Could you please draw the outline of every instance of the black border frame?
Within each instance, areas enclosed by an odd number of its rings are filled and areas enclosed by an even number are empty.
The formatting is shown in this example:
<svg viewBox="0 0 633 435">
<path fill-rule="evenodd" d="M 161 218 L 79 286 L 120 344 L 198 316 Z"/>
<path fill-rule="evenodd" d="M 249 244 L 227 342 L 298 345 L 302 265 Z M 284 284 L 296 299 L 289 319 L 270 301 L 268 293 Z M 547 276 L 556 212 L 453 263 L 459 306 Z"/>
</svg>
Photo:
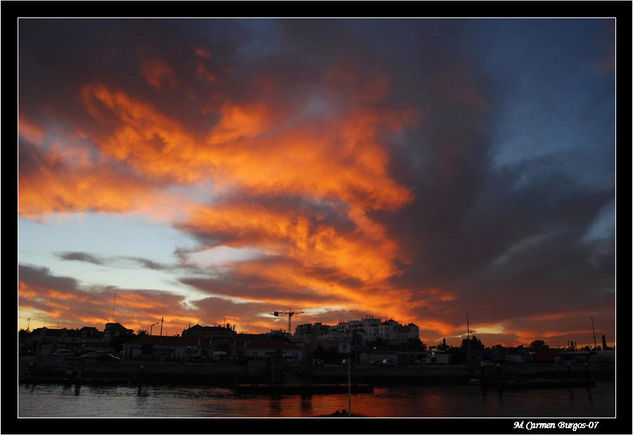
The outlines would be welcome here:
<svg viewBox="0 0 633 435">
<path fill-rule="evenodd" d="M 222 419 L 18 419 L 14 388 L 17 369 L 14 355 L 17 336 L 14 329 L 16 322 L 17 254 L 17 191 L 17 133 L 17 50 L 18 16 L 56 17 L 126 17 L 143 16 L 186 17 L 239 16 L 262 17 L 495 17 L 616 17 L 617 95 L 616 116 L 617 120 L 616 183 L 618 191 L 617 220 L 621 224 L 617 229 L 617 285 L 621 289 L 617 294 L 617 368 L 617 419 L 601 419 L 597 430 L 574 433 L 632 433 L 631 408 L 631 290 L 631 237 L 628 231 L 631 218 L 631 56 L 632 1 L 473 2 L 468 1 L 432 2 L 403 1 L 383 2 L 278 2 L 195 2 L 190 1 L 176 2 L 94 2 L 2 1 L 2 58 L 5 66 L 2 70 L 4 121 L 2 159 L 4 201 L 7 212 L 3 224 L 4 233 L 3 290 L 3 348 L 7 357 L 2 358 L 2 403 L 3 433 L 429 433 L 502 433 L 529 432 L 525 430 L 513 430 L 514 419 L 399 419 L 316 419 L 312 418 Z M 559 422 L 557 418 L 534 418 L 525 420 L 544 422 Z M 579 418 L 571 421 L 581 423 L 595 420 Z M 572 432 L 557 429 L 545 432 Z"/>
</svg>

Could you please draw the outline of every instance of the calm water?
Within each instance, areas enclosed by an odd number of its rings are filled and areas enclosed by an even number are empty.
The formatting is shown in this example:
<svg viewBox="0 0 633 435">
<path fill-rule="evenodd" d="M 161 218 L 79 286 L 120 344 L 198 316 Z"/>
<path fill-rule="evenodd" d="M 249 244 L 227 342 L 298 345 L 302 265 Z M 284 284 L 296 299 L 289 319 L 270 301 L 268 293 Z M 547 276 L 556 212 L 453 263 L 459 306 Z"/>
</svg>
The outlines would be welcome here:
<svg viewBox="0 0 633 435">
<path fill-rule="evenodd" d="M 309 398 L 292 395 L 278 397 L 237 395 L 227 389 L 211 387 L 166 387 L 156 386 L 144 387 L 140 392 L 137 388 L 114 386 L 102 387 L 82 386 L 78 389 L 74 386 L 66 387 L 59 385 L 21 385 L 19 389 L 19 416 L 24 417 L 157 417 L 288 417 L 325 415 L 347 407 L 348 395 L 315 395 Z M 478 386 L 432 386 L 401 388 L 376 388 L 373 394 L 356 394 L 352 396 L 352 411 L 366 416 L 436 417 L 481 416 L 535 417 L 539 416 L 580 417 L 614 416 L 614 383 L 598 383 L 590 390 L 582 388 L 539 390 L 505 391 L 501 394 L 495 390 L 482 391 Z"/>
</svg>

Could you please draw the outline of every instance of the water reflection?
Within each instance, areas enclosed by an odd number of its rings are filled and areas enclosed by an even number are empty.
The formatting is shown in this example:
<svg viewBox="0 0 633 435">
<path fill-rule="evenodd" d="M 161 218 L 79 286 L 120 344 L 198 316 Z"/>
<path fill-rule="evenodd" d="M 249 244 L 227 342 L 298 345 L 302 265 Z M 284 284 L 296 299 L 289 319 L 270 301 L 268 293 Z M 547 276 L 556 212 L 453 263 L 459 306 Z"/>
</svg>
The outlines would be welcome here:
<svg viewBox="0 0 633 435">
<path fill-rule="evenodd" d="M 281 396 L 277 395 L 271 395 L 270 398 L 270 406 L 271 416 L 280 416 L 281 414 Z"/>
<path fill-rule="evenodd" d="M 312 408 L 312 396 L 310 395 L 303 395 L 301 398 L 301 410 L 304 411 L 310 411 Z"/>
<path fill-rule="evenodd" d="M 499 404 L 503 404 L 503 389 L 501 388 L 498 389 Z"/>
<path fill-rule="evenodd" d="M 348 407 L 347 394 L 300 396 L 287 395 L 279 396 L 240 396 L 229 390 L 210 387 L 200 388 L 140 387 L 136 386 L 124 387 L 83 386 L 76 384 L 72 390 L 69 385 L 22 385 L 19 391 L 20 416 L 94 417 L 105 416 L 135 417 L 144 416 L 185 417 L 201 416 L 238 417 L 275 417 L 327 415 Z M 503 390 L 453 386 L 447 387 L 432 386 L 401 388 L 376 388 L 373 394 L 352 394 L 352 409 L 354 413 L 371 417 L 480 416 L 613 416 L 614 412 L 614 383 L 601 383 L 592 388 L 533 390 Z"/>
<path fill-rule="evenodd" d="M 589 387 L 587 387 L 587 393 L 589 402 L 593 403 L 592 395 L 591 390 L 591 388 Z"/>
</svg>

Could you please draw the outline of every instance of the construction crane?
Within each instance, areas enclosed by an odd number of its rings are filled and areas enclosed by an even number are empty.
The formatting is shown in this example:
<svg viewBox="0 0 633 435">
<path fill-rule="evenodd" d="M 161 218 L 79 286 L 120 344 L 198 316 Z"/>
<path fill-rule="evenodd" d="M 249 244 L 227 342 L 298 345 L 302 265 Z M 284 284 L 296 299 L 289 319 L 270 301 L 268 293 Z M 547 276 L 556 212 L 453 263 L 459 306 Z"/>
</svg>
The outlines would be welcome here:
<svg viewBox="0 0 633 435">
<path fill-rule="evenodd" d="M 288 333 L 292 334 L 291 329 L 291 317 L 297 314 L 302 314 L 305 312 L 301 311 L 292 311 L 292 309 L 288 310 L 290 311 L 276 311 L 272 313 L 275 317 L 279 317 L 279 315 L 288 315 Z"/>
</svg>

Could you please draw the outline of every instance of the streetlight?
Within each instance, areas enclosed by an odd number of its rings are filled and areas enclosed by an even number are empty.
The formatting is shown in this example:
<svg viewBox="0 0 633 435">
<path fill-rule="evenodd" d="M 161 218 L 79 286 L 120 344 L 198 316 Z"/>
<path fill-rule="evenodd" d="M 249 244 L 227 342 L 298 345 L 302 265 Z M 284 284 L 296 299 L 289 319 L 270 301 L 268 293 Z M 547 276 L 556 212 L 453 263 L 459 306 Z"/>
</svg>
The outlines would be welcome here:
<svg viewBox="0 0 633 435">
<path fill-rule="evenodd" d="M 158 324 L 161 322 L 157 322 L 150 325 L 150 335 L 149 333 L 150 337 L 152 334 L 152 330 L 153 326 Z"/>
<path fill-rule="evenodd" d="M 348 358 L 348 417 L 352 417 L 351 408 L 351 349 Z"/>
</svg>

